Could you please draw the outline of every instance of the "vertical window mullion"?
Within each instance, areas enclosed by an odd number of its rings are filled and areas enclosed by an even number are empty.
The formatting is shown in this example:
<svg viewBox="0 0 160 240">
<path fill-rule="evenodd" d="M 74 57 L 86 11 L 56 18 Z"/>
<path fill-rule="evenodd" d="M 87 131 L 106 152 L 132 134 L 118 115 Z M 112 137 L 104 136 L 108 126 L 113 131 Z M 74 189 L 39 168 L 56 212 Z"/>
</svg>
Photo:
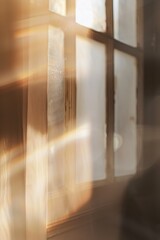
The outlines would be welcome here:
<svg viewBox="0 0 160 240">
<path fill-rule="evenodd" d="M 142 163 L 143 155 L 142 157 L 143 147 L 143 113 L 142 109 L 144 109 L 143 104 L 143 91 L 144 87 L 143 78 L 143 55 L 140 55 L 137 59 L 137 171 L 138 175 L 141 171 L 143 166 L 142 167 Z"/>
<path fill-rule="evenodd" d="M 142 157 L 143 147 L 143 127 L 142 129 L 143 121 L 143 110 L 142 112 L 143 106 L 143 91 L 144 87 L 143 82 L 144 75 L 143 74 L 143 54 L 141 54 L 137 59 L 138 64 L 137 65 L 137 87 L 138 85 L 137 92 L 137 126 L 138 124 L 137 133 L 137 173 L 141 172 L 142 168 L 142 163 L 143 155 Z M 137 0 L 137 43 L 138 47 L 143 49 L 143 28 L 144 30 L 143 23 L 143 14 L 144 4 L 144 0 Z"/>
<path fill-rule="evenodd" d="M 107 174 L 108 180 L 113 180 L 114 174 L 114 151 L 113 147 L 114 137 L 114 56 L 113 47 L 114 45 L 112 40 L 108 39 L 107 44 Z"/>
<path fill-rule="evenodd" d="M 139 48 L 143 48 L 143 10 L 144 0 L 137 0 L 137 45 Z"/>
<path fill-rule="evenodd" d="M 76 134 L 75 130 L 76 126 L 76 71 L 76 60 L 75 51 L 76 47 L 75 44 L 76 40 L 75 38 L 75 34 L 72 29 L 72 26 L 69 25 L 65 32 L 65 86 L 65 111 L 66 119 L 65 117 L 66 125 L 66 133 L 67 135 L 71 133 L 73 138 L 72 143 L 67 146 L 66 149 L 66 170 L 67 168 L 66 175 L 66 184 L 73 187 L 75 183 L 75 138 Z M 75 19 L 75 0 L 67 0 L 66 3 L 66 12 L 67 18 L 71 18 L 70 19 L 74 25 Z"/>
<path fill-rule="evenodd" d="M 77 0 L 66 0 L 66 15 L 72 19 L 74 21 L 75 21 L 76 7 L 75 9 L 76 1 Z"/>
<path fill-rule="evenodd" d="M 106 23 L 107 28 L 106 30 L 108 35 L 112 37 L 114 37 L 113 34 L 113 0 L 106 0 L 106 15 L 107 25 Z"/>
<path fill-rule="evenodd" d="M 75 127 L 76 106 L 76 93 L 75 70 L 76 66 L 75 61 L 76 61 L 75 56 L 75 37 L 74 33 L 69 32 L 65 32 L 65 38 L 64 42 L 65 54 L 64 52 L 65 58 L 65 97 L 66 125 L 66 130 L 69 131 L 74 129 Z"/>
<path fill-rule="evenodd" d="M 113 179 L 114 175 L 114 152 L 113 148 L 114 134 L 114 54 L 113 56 L 114 52 L 113 31 L 113 0 L 106 0 L 106 9 L 107 29 L 107 33 L 112 37 L 109 39 L 107 39 L 106 47 L 107 57 L 107 80 L 106 78 L 107 84 L 107 109 L 106 113 L 107 119 L 106 118 L 107 126 L 107 178 L 109 181 Z"/>
</svg>

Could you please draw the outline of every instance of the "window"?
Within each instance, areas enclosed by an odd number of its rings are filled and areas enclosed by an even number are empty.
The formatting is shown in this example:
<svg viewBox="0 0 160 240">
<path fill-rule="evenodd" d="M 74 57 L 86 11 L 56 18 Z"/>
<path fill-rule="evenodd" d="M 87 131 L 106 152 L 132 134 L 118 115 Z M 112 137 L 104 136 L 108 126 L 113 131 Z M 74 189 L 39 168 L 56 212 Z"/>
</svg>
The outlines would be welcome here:
<svg viewBox="0 0 160 240">
<path fill-rule="evenodd" d="M 1 145 L 2 154 L 0 183 L 2 208 L 0 216 L 2 224 L 0 233 L 1 239 L 11 239 L 44 240 L 56 233 L 56 227 L 67 221 L 73 225 L 73 219 L 79 224 L 87 222 L 83 215 L 93 216 L 98 209 L 107 204 L 109 209 L 113 199 L 110 189 L 118 190 L 119 185 L 114 184 L 139 172 L 141 149 L 141 137 L 136 126 L 142 121 L 142 99 L 143 77 L 142 64 L 143 60 L 142 37 L 142 0 L 49 0 L 33 0 L 28 2 L 24 0 L 12 5 L 10 1 L 2 1 L 5 11 L 1 11 L 3 21 L 7 24 L 1 28 L 5 48 L 0 50 L 5 58 L 1 86 Z M 3 12 L 14 12 L 10 18 Z M 86 235 L 86 239 L 92 239 Z M 153 23 L 157 22 L 155 17 Z M 111 221 L 108 216 L 107 221 Z"/>
<path fill-rule="evenodd" d="M 141 122 L 142 94 L 142 34 L 142 1 L 134 0 L 90 0 L 86 1 L 80 0 L 69 0 L 65 1 L 61 0 L 49 0 L 50 22 L 48 32 L 48 127 L 49 149 L 49 200 L 48 223 L 52 225 L 52 223 L 72 214 L 77 209 L 90 197 L 92 187 L 98 184 L 105 184 L 137 173 L 139 165 L 139 160 L 141 152 L 141 144 L 140 135 L 137 129 L 137 125 Z M 84 189 L 84 185 L 88 190 L 86 197 L 80 203 L 78 199 L 82 192 L 77 193 L 76 189 Z M 59 209 L 54 208 L 59 204 Z"/>
</svg>

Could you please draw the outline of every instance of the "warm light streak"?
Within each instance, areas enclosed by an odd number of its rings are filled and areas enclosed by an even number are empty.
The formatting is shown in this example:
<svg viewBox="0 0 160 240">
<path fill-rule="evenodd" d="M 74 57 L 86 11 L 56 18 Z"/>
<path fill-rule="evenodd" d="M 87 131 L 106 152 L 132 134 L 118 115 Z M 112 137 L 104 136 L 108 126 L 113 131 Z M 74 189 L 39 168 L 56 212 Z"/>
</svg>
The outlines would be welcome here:
<svg viewBox="0 0 160 240">
<path fill-rule="evenodd" d="M 11 149 L 7 152 L 1 153 L 0 172 L 0 223 L 0 239 L 10 240 L 10 229 L 9 231 L 10 217 L 9 210 L 12 204 L 10 194 L 9 184 L 9 180 L 12 176 L 17 174 L 26 167 L 26 164 L 24 156 L 22 153 L 22 144 Z M 54 154 L 58 151 L 62 149 L 69 144 L 73 143 L 77 140 L 80 141 L 79 144 L 83 143 L 87 147 L 87 140 L 90 136 L 91 132 L 90 125 L 86 124 L 60 137 L 49 142 L 49 145 L 44 145 L 43 148 L 37 149 L 33 147 L 33 151 L 28 155 L 27 160 L 29 164 L 29 169 L 32 169 L 33 166 L 37 168 L 37 164 L 42 165 L 38 162 L 34 163 L 36 157 L 38 159 L 41 161 L 45 158 L 48 151 L 48 147 L 52 149 Z M 57 210 L 62 204 L 64 208 L 62 216 L 56 220 L 63 220 L 69 217 L 75 213 L 90 199 L 92 192 L 92 186 L 91 182 L 90 182 L 86 191 L 78 185 L 78 189 L 73 189 L 66 186 L 66 192 L 62 193 L 66 195 L 65 200 L 63 204 L 58 200 L 57 195 L 53 193 L 53 198 L 51 198 L 52 203 L 49 203 L 49 206 L 55 204 Z M 160 129 L 158 128 L 146 127 L 147 139 L 145 140 L 153 141 L 159 139 L 160 133 L 159 135 Z M 40 178 L 35 185 L 37 187 L 30 189 L 37 195 L 41 198 L 41 194 L 44 194 L 42 190 L 44 183 Z M 121 136 L 115 134 L 115 151 L 122 146 L 123 140 Z M 30 178 L 30 181 L 33 182 L 35 172 L 34 170 L 30 176 L 29 172 L 28 178 Z M 43 174 L 43 169 L 38 168 L 40 175 Z M 68 204 L 72 206 L 66 213 L 66 207 L 68 210 Z M 31 210 L 34 211 L 34 209 Z"/>
<path fill-rule="evenodd" d="M 63 136 L 53 141 L 49 142 L 49 147 L 52 153 L 54 153 L 58 150 L 70 143 L 74 142 L 76 140 L 88 138 L 90 134 L 90 129 L 89 124 L 86 124 L 82 126 L 77 129 L 72 131 L 67 134 L 66 134 Z"/>
<path fill-rule="evenodd" d="M 41 73 L 41 78 L 40 78 L 32 83 L 35 84 L 40 84 L 42 80 L 43 76 L 43 74 L 46 75 L 47 67 L 47 63 L 44 64 L 44 63 L 42 58 L 42 61 L 35 61 L 35 64 L 29 65 L 28 66 L 28 62 L 23 64 L 27 64 L 25 65 L 20 65 L 22 64 L 18 59 L 18 63 L 16 58 L 15 61 L 15 68 L 10 71 L 5 72 L 3 75 L 1 75 L 0 87 L 3 87 L 18 81 L 22 84 L 22 87 L 25 83 L 23 81 L 39 73 Z M 16 30 L 14 36 L 15 40 L 15 44 L 17 52 L 23 52 L 25 47 L 27 52 L 28 52 L 30 48 L 30 44 L 29 43 L 33 44 L 32 42 L 36 40 L 34 39 L 40 39 L 37 44 L 37 40 L 36 41 L 34 50 L 38 51 L 46 40 L 48 29 L 45 24 L 41 26 L 39 26 L 21 29 L 20 30 Z"/>
<path fill-rule="evenodd" d="M 84 140 L 90 136 L 91 128 L 90 130 L 89 124 L 85 124 L 77 129 L 78 130 L 74 130 L 69 133 L 62 136 L 54 140 L 50 141 L 48 146 L 45 146 L 41 149 L 34 150 L 29 156 L 29 160 L 33 159 L 34 154 L 38 154 L 40 153 L 43 157 L 46 150 L 47 150 L 49 145 L 49 149 L 53 149 L 53 153 L 54 153 L 63 147 L 66 146 L 74 141 L 79 139 Z M 23 155 L 22 152 L 22 145 L 18 145 L 20 146 L 16 146 L 8 151 L 9 152 L 2 153 L 1 156 L 0 169 L 4 169 L 3 177 L 1 173 L 1 178 L 5 179 L 7 175 L 8 178 L 15 174 L 16 174 L 23 168 L 25 164 L 25 160 Z M 146 135 L 145 141 L 158 141 L 160 138 L 160 128 L 154 127 L 150 127 L 146 126 L 148 127 L 143 127 L 143 130 L 145 130 Z M 123 140 L 121 136 L 115 133 L 114 138 L 115 143 L 114 147 L 115 151 L 121 147 L 123 143 Z M 7 166 L 7 164 L 10 164 L 11 168 L 8 174 L 6 171 L 7 167 Z M 139 132 L 141 131 L 142 127 L 138 127 Z M 0 183 L 2 187 L 2 182 L 4 183 L 4 181 L 2 181 Z"/>
<path fill-rule="evenodd" d="M 26 186 L 28 190 L 29 195 L 32 195 L 32 191 L 36 199 L 41 199 L 44 195 L 44 177 L 43 175 L 45 167 L 45 165 L 47 162 L 43 160 L 47 158 L 46 154 L 48 153 L 48 148 L 53 150 L 53 160 L 57 160 L 54 159 L 56 152 L 61 151 L 72 145 L 70 144 L 75 144 L 76 140 L 80 140 L 82 141 L 89 136 L 90 132 L 89 126 L 85 125 L 68 133 L 57 139 L 51 141 L 46 145 L 40 148 L 35 149 L 34 145 L 31 139 L 31 143 L 27 143 L 31 146 L 30 154 L 28 155 L 27 160 L 27 165 L 26 169 L 27 173 L 27 184 Z M 51 205 L 55 204 L 54 205 L 52 211 L 49 207 L 49 215 L 52 214 L 56 216 L 51 219 L 60 219 L 69 217 L 71 215 L 84 205 L 90 198 L 91 194 L 91 183 L 86 193 L 82 197 L 80 192 L 76 190 L 78 189 L 74 181 L 74 187 L 71 187 L 70 183 L 66 182 L 65 187 L 65 191 L 66 197 L 59 196 L 57 200 L 56 196 L 58 196 L 53 194 L 53 196 Z M 36 211 L 34 214 L 34 209 L 32 209 L 36 203 L 34 198 L 31 200 L 27 197 L 26 207 L 29 212 L 33 212 L 33 215 L 36 215 Z M 33 139 L 36 143 L 41 139 L 40 135 L 33 129 L 29 126 L 29 132 L 38 139 Z M 71 159 L 67 159 L 68 165 L 68 170 L 70 169 L 73 163 Z M 38 202 L 40 209 L 42 206 Z M 70 171 L 67 172 L 68 175 L 70 175 Z M 32 205 L 30 202 L 34 202 Z M 66 168 L 67 170 L 67 165 Z M 43 204 L 45 203 L 40 203 Z M 50 202 L 49 205 L 50 207 Z"/>
<path fill-rule="evenodd" d="M 7 154 L 2 154 L 0 159 L 3 164 L 1 164 L 0 169 L 0 239 L 11 240 L 10 223 L 11 223 L 10 218 L 10 207 L 11 201 L 10 194 L 9 179 L 8 174 L 9 176 L 9 166 L 7 162 Z"/>
<path fill-rule="evenodd" d="M 1 172 L 0 181 L 1 185 L 0 186 L 1 190 L 0 199 L 1 203 L 0 216 L 0 220 L 3 225 L 3 231 L 1 231 L 1 235 L 3 233 L 5 237 L 4 239 L 11 240 L 6 236 L 10 236 L 9 235 L 7 228 L 9 220 L 8 221 L 9 215 L 9 209 L 12 203 L 9 197 L 9 184 L 8 182 L 10 178 L 26 168 L 27 174 L 27 183 L 26 187 L 29 188 L 30 195 L 32 191 L 40 198 L 45 193 L 43 192 L 44 186 L 44 180 L 42 175 L 44 170 L 41 163 L 46 157 L 48 151 L 48 147 L 54 149 L 54 153 L 59 150 L 63 148 L 77 140 L 83 141 L 83 139 L 88 138 L 90 134 L 90 129 L 88 124 L 87 124 L 57 139 L 50 141 L 48 145 L 45 145 L 41 148 L 37 148 L 33 146 L 33 151 L 30 151 L 27 157 L 27 169 L 26 166 L 26 162 L 24 156 L 22 152 L 22 146 L 20 145 L 10 150 L 6 153 L 1 155 L 1 161 L 0 166 Z M 83 196 L 79 196 L 79 192 L 76 193 L 74 189 L 68 189 L 67 196 L 69 202 L 72 202 L 73 206 L 72 211 L 65 214 L 65 218 L 74 212 L 84 204 L 88 200 L 91 193 L 91 187 L 88 193 Z M 33 206 L 27 206 L 27 209 L 34 213 L 34 209 L 29 208 Z M 76 198 L 73 202 L 72 196 L 76 194 Z M 35 174 L 38 174 L 39 177 L 35 179 Z M 5 167 L 10 166 L 10 171 Z M 64 207 L 68 205 L 68 203 L 64 203 Z M 30 130 L 36 132 L 31 127 Z M 39 133 L 35 133 L 34 135 L 41 134 Z M 47 164 L 47 162 L 44 163 Z"/>
<path fill-rule="evenodd" d="M 29 161 L 30 161 L 34 160 L 34 156 L 40 154 L 41 157 L 44 157 L 47 149 L 50 148 L 53 153 L 54 153 L 68 144 L 72 143 L 74 141 L 79 139 L 83 139 L 89 137 L 90 131 L 89 125 L 87 123 L 76 130 L 74 130 L 56 139 L 49 142 L 47 146 L 46 144 L 43 148 L 35 150 L 28 156 Z M 1 156 L 0 169 L 7 163 L 11 164 L 11 169 L 9 177 L 10 177 L 15 174 L 23 168 L 25 164 L 25 160 L 23 155 L 22 154 L 22 145 L 20 145 L 13 148 L 6 153 L 2 154 Z"/>
</svg>

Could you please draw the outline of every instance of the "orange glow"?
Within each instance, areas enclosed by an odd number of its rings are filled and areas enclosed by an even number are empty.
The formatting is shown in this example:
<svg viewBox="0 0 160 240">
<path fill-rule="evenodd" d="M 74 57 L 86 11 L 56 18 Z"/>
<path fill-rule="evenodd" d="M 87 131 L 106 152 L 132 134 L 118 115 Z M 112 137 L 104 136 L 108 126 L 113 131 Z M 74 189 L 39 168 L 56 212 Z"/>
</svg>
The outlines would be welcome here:
<svg viewBox="0 0 160 240">
<path fill-rule="evenodd" d="M 77 184 L 74 183 L 75 187 L 65 186 L 63 192 L 57 193 L 53 193 L 49 194 L 49 208 L 54 209 L 53 216 L 50 212 L 48 218 L 49 223 L 53 222 L 53 218 L 54 220 L 61 221 L 65 220 L 78 211 L 85 203 L 89 201 L 92 193 L 92 184 L 93 183 L 89 182 L 86 189 L 84 189 L 79 186 L 77 190 Z M 37 169 L 37 165 L 35 166 L 35 157 L 39 156 L 39 160 L 44 159 L 49 148 L 53 152 L 53 158 L 57 151 L 61 151 L 68 145 L 76 142 L 81 145 L 89 159 L 91 153 L 89 148 L 89 144 L 88 140 L 90 135 L 90 128 L 89 124 L 85 124 L 79 128 L 68 133 L 58 138 L 51 141 L 41 149 L 35 148 L 27 157 L 28 166 L 27 171 L 27 177 L 31 180 L 28 182 L 34 182 L 34 175 L 30 174 L 30 168 L 33 173 L 33 168 L 36 167 Z M 25 168 L 25 160 L 22 154 L 22 146 L 17 146 L 2 156 L 3 161 L 1 161 L 1 169 L 5 169 L 1 177 L 1 178 L 5 179 L 0 183 L 4 186 L 1 186 L 3 195 L 9 194 L 8 189 L 8 181 L 11 176 L 16 174 Z M 43 194 L 44 194 L 42 190 L 44 182 L 41 182 L 42 176 L 38 179 L 38 183 L 35 183 L 35 188 L 33 188 L 34 194 L 38 194 L 39 198 Z M 6 213 L 7 209 L 6 208 L 7 206 L 5 201 L 1 208 L 1 219 L 4 223 L 9 220 L 7 220 L 8 216 Z M 10 164 L 10 171 L 6 171 L 6 165 L 9 160 L 9 163 L 11 159 L 12 160 Z M 89 175 L 92 173 L 87 171 L 89 170 L 91 171 L 92 166 L 86 168 L 87 172 L 85 174 Z M 30 128 L 30 131 L 34 131 L 35 136 L 41 133 L 36 133 L 34 129 Z M 8 201 L 8 207 L 11 203 L 10 197 L 7 197 Z M 116 147 L 120 147 L 119 143 L 118 141 Z M 72 208 L 68 207 L 72 205 Z M 42 172 L 40 169 L 38 171 Z M 34 209 L 31 210 L 34 212 Z M 61 214 L 58 212 L 61 211 Z M 7 156 L 11 156 L 10 158 Z"/>
<path fill-rule="evenodd" d="M 50 142 L 49 145 L 50 150 L 51 148 L 52 153 L 54 153 L 59 149 L 60 149 L 70 143 L 74 142 L 76 140 L 84 139 L 88 137 L 90 134 L 90 129 L 89 124 L 86 124 L 77 129 L 72 131 L 67 134 L 66 134 L 55 140 Z"/>
<path fill-rule="evenodd" d="M 53 150 L 54 154 L 61 149 L 61 150 L 69 144 L 73 143 L 77 140 L 78 141 L 83 141 L 89 137 L 90 133 L 90 129 L 88 124 L 87 124 L 59 138 L 49 142 L 49 144 L 40 149 L 32 147 L 35 149 L 27 157 L 27 178 L 28 178 L 26 187 L 28 188 L 30 186 L 30 191 L 34 191 L 34 194 L 38 195 L 40 199 L 44 193 L 43 188 L 44 182 L 40 180 L 43 179 L 43 176 L 39 175 L 39 179 L 38 182 L 34 182 L 36 170 L 37 166 L 39 173 L 36 174 L 43 174 L 43 169 L 39 168 L 41 165 L 40 161 L 46 158 L 46 154 L 48 150 L 48 147 Z M 3 154 L 1 163 L 0 168 L 3 169 L 3 173 L 1 175 L 1 190 L 2 188 L 1 195 L 1 205 L 0 220 L 5 224 L 8 220 L 7 207 L 9 208 L 11 201 L 9 197 L 8 186 L 8 182 L 11 176 L 15 175 L 26 167 L 26 162 L 22 153 L 22 146 L 20 145 Z M 75 184 L 75 188 L 70 188 L 70 186 L 65 186 L 66 192 L 65 191 L 67 202 L 66 199 L 63 203 L 64 209 L 62 216 L 59 220 L 62 219 L 67 218 L 74 213 L 86 203 L 90 199 L 91 193 L 91 184 L 89 182 L 86 193 L 82 194 L 81 191 L 77 190 Z M 52 204 L 57 203 L 54 207 L 55 211 L 62 207 L 61 202 L 56 200 L 56 194 L 52 199 L 52 203 L 49 202 L 49 207 L 51 203 Z M 72 206 L 72 209 L 68 210 L 68 204 Z M 10 166 L 10 170 L 8 171 L 5 166 Z M 2 198 L 6 199 L 6 195 L 8 200 L 7 203 L 5 199 L 4 203 Z M 39 133 L 34 133 L 35 136 L 41 134 Z M 39 162 L 35 163 L 38 156 Z M 32 183 L 33 187 L 31 187 L 28 182 Z M 34 129 L 30 128 L 30 131 L 35 131 Z M 34 213 L 34 208 L 30 211 Z"/>
<path fill-rule="evenodd" d="M 11 239 L 11 235 L 8 223 L 10 222 L 10 216 L 9 211 L 11 202 L 10 193 L 9 183 L 8 170 L 7 157 L 4 153 L 1 157 L 1 161 L 4 163 L 2 164 L 1 162 L 0 168 L 0 224 L 0 239 L 4 239 L 9 240 Z"/>
</svg>

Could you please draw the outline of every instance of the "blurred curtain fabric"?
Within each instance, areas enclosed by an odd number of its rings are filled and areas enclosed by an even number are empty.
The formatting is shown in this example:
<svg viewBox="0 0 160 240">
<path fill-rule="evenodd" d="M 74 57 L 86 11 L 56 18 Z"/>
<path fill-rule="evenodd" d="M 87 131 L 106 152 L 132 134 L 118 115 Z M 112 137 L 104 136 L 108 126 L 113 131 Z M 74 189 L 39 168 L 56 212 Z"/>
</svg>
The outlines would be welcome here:
<svg viewBox="0 0 160 240">
<path fill-rule="evenodd" d="M 47 188 L 46 186 L 47 172 L 46 168 L 47 164 L 46 152 L 47 154 L 46 121 L 46 95 L 47 63 L 47 1 L 37 0 L 28 1 L 24 0 L 0 0 L 0 91 L 0 239 L 9 240 L 42 240 L 46 239 L 46 210 Z"/>
</svg>

